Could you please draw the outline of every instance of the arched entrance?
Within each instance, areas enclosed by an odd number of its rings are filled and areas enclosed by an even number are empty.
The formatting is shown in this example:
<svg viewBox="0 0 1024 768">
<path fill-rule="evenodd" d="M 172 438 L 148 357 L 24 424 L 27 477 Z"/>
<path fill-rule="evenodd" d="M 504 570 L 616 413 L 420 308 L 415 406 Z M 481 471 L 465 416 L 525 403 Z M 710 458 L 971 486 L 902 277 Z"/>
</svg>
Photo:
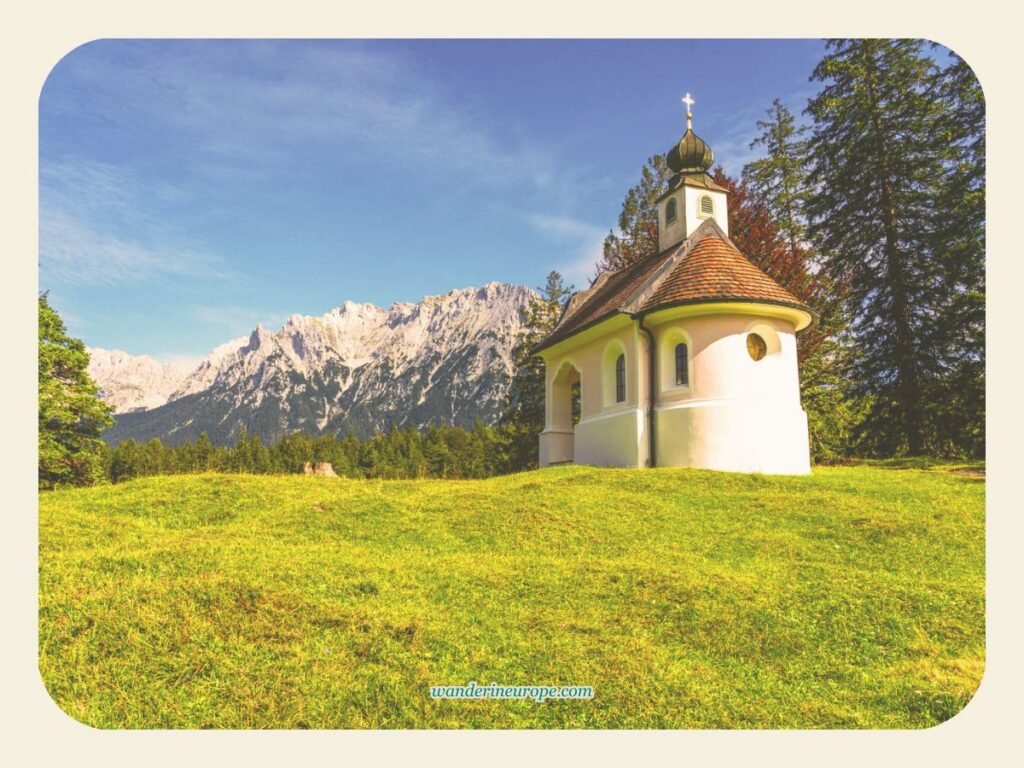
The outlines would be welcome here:
<svg viewBox="0 0 1024 768">
<path fill-rule="evenodd" d="M 575 457 L 574 446 L 574 431 L 580 417 L 581 373 L 571 361 L 565 361 L 560 365 L 555 374 L 550 380 L 546 395 L 547 405 L 547 425 L 540 437 L 540 466 L 547 466 L 555 464 L 572 463 Z"/>
</svg>

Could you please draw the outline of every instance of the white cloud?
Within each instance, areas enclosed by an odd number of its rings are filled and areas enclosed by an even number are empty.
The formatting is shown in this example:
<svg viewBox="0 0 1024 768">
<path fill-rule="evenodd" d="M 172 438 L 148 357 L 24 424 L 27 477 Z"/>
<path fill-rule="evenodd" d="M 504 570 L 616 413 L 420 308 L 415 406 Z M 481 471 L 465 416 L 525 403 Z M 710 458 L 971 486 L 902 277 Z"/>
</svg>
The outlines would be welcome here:
<svg viewBox="0 0 1024 768">
<path fill-rule="evenodd" d="M 55 109 L 90 110 L 89 97 L 117 112 L 103 116 L 116 125 L 142 127 L 167 141 L 169 150 L 206 176 L 259 174 L 262 167 L 295 162 L 297 156 L 342 150 L 348 158 L 370 151 L 374 164 L 405 171 L 456 170 L 475 182 L 491 185 L 525 182 L 541 190 L 561 183 L 547 152 L 518 135 L 514 126 L 487 127 L 480 108 L 468 94 L 450 92 L 440 80 L 424 74 L 415 60 L 394 51 L 372 50 L 359 40 L 317 45 L 304 41 L 175 41 L 100 42 L 94 51 L 87 46 L 64 62 L 64 78 L 75 87 L 61 89 Z"/>
<path fill-rule="evenodd" d="M 62 284 L 116 285 L 172 276 L 215 278 L 226 277 L 226 272 L 208 255 L 169 243 L 149 247 L 97 229 L 91 222 L 76 217 L 68 212 L 50 209 L 41 214 L 40 241 L 40 280 L 43 285 Z"/>
<path fill-rule="evenodd" d="M 574 285 L 578 290 L 588 287 L 596 272 L 596 264 L 603 256 L 603 244 L 607 231 L 603 228 L 570 216 L 539 214 L 527 214 L 527 221 L 533 229 L 568 247 L 567 260 L 557 268 L 566 283 Z"/>
<path fill-rule="evenodd" d="M 234 337 L 248 335 L 259 325 L 269 329 L 279 329 L 291 315 L 283 312 L 274 312 L 268 313 L 262 310 L 234 305 L 192 305 L 189 309 L 189 313 L 192 317 L 205 325 L 223 329 L 227 335 Z"/>
<path fill-rule="evenodd" d="M 144 184 L 125 169 L 94 162 L 42 163 L 40 170 L 40 280 L 45 285 L 60 284 L 117 285 L 173 276 L 220 280 L 230 275 L 220 258 L 198 246 L 166 224 L 153 210 L 152 196 L 168 194 L 167 188 L 160 185 L 146 189 Z"/>
</svg>

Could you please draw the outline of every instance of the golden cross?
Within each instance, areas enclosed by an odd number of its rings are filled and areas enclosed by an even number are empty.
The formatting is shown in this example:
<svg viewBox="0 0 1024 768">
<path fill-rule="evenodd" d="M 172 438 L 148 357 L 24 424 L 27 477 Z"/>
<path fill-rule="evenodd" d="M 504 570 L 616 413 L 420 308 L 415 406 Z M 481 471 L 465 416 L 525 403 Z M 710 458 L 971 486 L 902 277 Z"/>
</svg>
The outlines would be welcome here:
<svg viewBox="0 0 1024 768">
<path fill-rule="evenodd" d="M 696 101 L 692 99 L 691 95 L 687 92 L 684 97 L 681 101 L 686 105 L 687 111 L 687 128 L 692 130 L 692 116 L 691 107 Z"/>
</svg>

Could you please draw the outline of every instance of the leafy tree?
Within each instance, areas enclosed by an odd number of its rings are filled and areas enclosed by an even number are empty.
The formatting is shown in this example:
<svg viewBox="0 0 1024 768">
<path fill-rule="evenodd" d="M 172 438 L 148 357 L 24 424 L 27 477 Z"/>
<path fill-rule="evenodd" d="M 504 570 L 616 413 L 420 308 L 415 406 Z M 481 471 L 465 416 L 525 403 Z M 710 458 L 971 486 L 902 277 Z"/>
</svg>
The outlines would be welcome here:
<svg viewBox="0 0 1024 768">
<path fill-rule="evenodd" d="M 515 470 L 536 467 L 539 459 L 537 437 L 544 427 L 545 389 L 545 373 L 543 361 L 533 353 L 534 347 L 553 330 L 559 319 L 566 301 L 573 290 L 572 286 L 566 287 L 559 272 L 553 271 L 548 274 L 545 285 L 527 304 L 521 334 L 513 350 L 514 376 L 510 386 L 506 407 L 499 422 L 506 428 L 505 435 L 509 442 L 508 451 L 511 458 L 511 468 Z"/>
<path fill-rule="evenodd" d="M 121 482 L 139 476 L 139 463 L 137 459 L 138 447 L 136 442 L 132 437 L 112 449 L 109 467 L 109 477 L 112 482 Z"/>
<path fill-rule="evenodd" d="M 866 449 L 885 454 L 920 454 L 934 449 L 935 420 L 942 417 L 932 394 L 957 355 L 933 331 L 960 323 L 959 317 L 950 317 L 950 296 L 956 293 L 947 274 L 948 264 L 958 258 L 944 252 L 949 240 L 942 219 L 948 214 L 949 138 L 943 127 L 954 118 L 943 100 L 941 71 L 924 53 L 921 40 L 829 40 L 826 54 L 811 77 L 825 85 L 807 106 L 814 123 L 809 143 L 812 166 L 808 179 L 814 191 L 807 200 L 808 232 L 829 278 L 848 287 L 846 301 L 856 339 L 857 387 L 872 403 L 862 434 Z"/>
<path fill-rule="evenodd" d="M 245 426 L 242 426 L 237 443 L 231 450 L 228 460 L 228 467 L 231 471 L 264 474 L 271 471 L 270 454 L 256 433 L 249 433 Z"/>
<path fill-rule="evenodd" d="M 111 409 L 99 399 L 97 387 L 87 372 L 89 357 L 82 342 L 67 335 L 65 327 L 57 312 L 50 306 L 45 292 L 38 298 L 38 376 L 39 398 L 38 426 L 39 430 L 38 479 L 41 490 L 66 485 L 90 485 L 103 479 L 105 452 L 100 436 L 101 431 L 113 424 Z"/>
</svg>

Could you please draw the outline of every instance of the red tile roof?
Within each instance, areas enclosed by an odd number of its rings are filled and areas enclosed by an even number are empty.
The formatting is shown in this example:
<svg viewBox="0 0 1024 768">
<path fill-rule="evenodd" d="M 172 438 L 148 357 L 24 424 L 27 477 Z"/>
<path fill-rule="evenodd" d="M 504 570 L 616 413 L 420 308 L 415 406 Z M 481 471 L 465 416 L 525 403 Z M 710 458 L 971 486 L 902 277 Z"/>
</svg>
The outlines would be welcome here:
<svg viewBox="0 0 1024 768">
<path fill-rule="evenodd" d="M 673 248 L 661 254 L 643 259 L 621 270 L 610 274 L 606 282 L 596 290 L 592 296 L 584 297 L 581 306 L 562 317 L 560 323 L 549 336 L 544 339 L 541 346 L 547 346 L 615 313 L 677 248 Z"/>
<path fill-rule="evenodd" d="M 609 275 L 603 283 L 595 282 L 592 295 L 576 294 L 581 305 L 566 312 L 554 330 L 537 346 L 537 350 L 547 348 L 617 313 L 639 314 L 678 304 L 712 302 L 727 300 L 788 305 L 813 313 L 807 306 L 740 253 L 713 220 L 709 219 L 686 240 L 679 244 Z"/>
<path fill-rule="evenodd" d="M 802 302 L 745 257 L 727 240 L 714 235 L 704 237 L 659 284 L 649 299 L 642 304 L 641 312 L 667 305 L 713 299 L 734 299 L 775 302 L 803 306 Z"/>
</svg>

